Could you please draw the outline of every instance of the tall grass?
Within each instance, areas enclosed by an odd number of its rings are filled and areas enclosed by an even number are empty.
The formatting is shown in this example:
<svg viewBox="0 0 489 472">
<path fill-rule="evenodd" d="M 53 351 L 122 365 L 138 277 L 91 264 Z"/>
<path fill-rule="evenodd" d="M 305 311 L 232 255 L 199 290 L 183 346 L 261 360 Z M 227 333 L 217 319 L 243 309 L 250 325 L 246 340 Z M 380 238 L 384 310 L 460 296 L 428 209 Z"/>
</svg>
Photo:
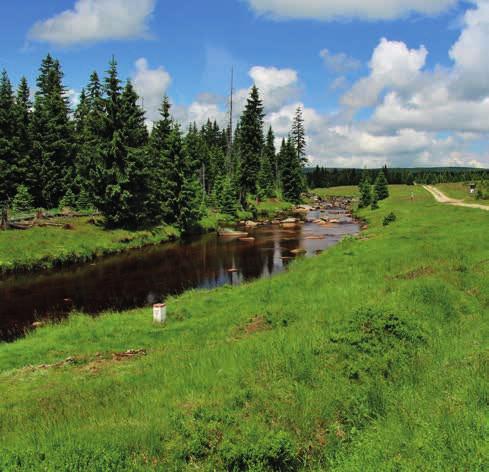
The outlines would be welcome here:
<svg viewBox="0 0 489 472">
<path fill-rule="evenodd" d="M 168 301 L 169 322 L 163 326 L 152 324 L 150 308 L 93 319 L 78 315 L 59 325 L 43 328 L 16 343 L 0 345 L 0 470 L 398 470 L 485 470 L 489 459 L 489 221 L 482 211 L 436 204 L 426 191 L 416 187 L 414 203 L 410 197 L 412 188 L 394 186 L 391 197 L 377 210 L 363 212 L 371 227 L 357 239 L 349 238 L 317 258 L 297 260 L 286 273 L 239 287 L 190 292 Z M 146 349 L 147 354 L 126 358 L 113 355 L 131 349 Z M 393 210 L 398 221 L 383 228 L 382 219 Z"/>
</svg>

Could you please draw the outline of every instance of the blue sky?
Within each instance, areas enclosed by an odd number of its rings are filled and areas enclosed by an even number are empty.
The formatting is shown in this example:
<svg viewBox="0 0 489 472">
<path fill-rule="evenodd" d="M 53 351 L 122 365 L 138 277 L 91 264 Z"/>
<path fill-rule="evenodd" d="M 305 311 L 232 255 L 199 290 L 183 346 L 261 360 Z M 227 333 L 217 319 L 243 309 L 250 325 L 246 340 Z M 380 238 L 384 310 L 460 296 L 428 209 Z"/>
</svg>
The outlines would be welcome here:
<svg viewBox="0 0 489 472">
<path fill-rule="evenodd" d="M 60 59 L 65 73 L 65 83 L 75 98 L 93 69 L 103 73 L 112 54 L 118 59 L 122 78 L 132 78 L 145 101 L 149 122 L 157 117 L 156 108 L 164 92 L 168 93 L 175 105 L 175 115 L 183 122 L 203 120 L 208 115 L 221 121 L 226 119 L 225 97 L 228 87 L 230 66 L 234 66 L 236 78 L 236 103 L 241 107 L 248 89 L 254 81 L 261 88 L 267 108 L 267 121 L 273 125 L 279 136 L 286 133 L 294 109 L 300 105 L 304 108 L 309 134 L 310 163 L 334 166 L 417 165 L 468 165 L 489 166 L 487 143 L 489 119 L 484 122 L 484 112 L 489 116 L 489 70 L 487 66 L 489 35 L 489 0 L 475 0 L 469 3 L 455 0 L 374 0 L 223 0 L 170 2 L 162 0 L 23 0 L 21 9 L 14 2 L 4 2 L 0 19 L 0 66 L 5 67 L 14 83 L 24 74 L 33 85 L 42 56 L 49 52 Z"/>
</svg>

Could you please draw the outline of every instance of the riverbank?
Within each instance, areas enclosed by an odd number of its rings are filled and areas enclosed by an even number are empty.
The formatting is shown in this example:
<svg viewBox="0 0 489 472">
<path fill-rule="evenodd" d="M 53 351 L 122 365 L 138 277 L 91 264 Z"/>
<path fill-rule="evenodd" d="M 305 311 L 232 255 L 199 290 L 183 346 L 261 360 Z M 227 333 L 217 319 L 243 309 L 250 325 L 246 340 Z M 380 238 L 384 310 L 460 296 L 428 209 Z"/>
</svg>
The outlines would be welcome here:
<svg viewBox="0 0 489 472">
<path fill-rule="evenodd" d="M 108 230 L 104 228 L 100 217 L 59 217 L 48 220 L 52 226 L 38 227 L 23 231 L 19 230 L 0 231 L 0 275 L 45 270 L 77 263 L 85 263 L 104 256 L 175 240 L 181 236 L 177 228 L 168 225 L 140 231 L 116 230 Z M 291 210 L 293 205 L 279 200 L 270 200 L 257 205 L 257 214 L 262 218 L 272 218 L 277 214 Z M 233 223 L 232 219 L 218 213 L 210 212 L 199 223 L 201 232 L 209 232 L 217 230 L 221 221 Z M 236 219 L 250 219 L 253 215 L 248 212 L 241 212 Z"/>
<path fill-rule="evenodd" d="M 489 459 L 489 357 L 489 262 L 488 221 L 484 212 L 438 204 L 422 187 L 391 187 L 391 196 L 377 211 L 362 210 L 359 215 L 369 220 L 369 229 L 356 239 L 350 237 L 317 258 L 297 260 L 285 274 L 237 287 L 200 292 L 192 291 L 168 301 L 168 324 L 161 326 L 152 324 L 150 308 L 92 318 L 77 316 L 62 324 L 41 329 L 12 344 L 0 345 L 0 469 L 5 470 L 184 470 L 428 470 L 482 470 Z M 398 220 L 385 228 L 381 221 L 393 210 Z"/>
</svg>

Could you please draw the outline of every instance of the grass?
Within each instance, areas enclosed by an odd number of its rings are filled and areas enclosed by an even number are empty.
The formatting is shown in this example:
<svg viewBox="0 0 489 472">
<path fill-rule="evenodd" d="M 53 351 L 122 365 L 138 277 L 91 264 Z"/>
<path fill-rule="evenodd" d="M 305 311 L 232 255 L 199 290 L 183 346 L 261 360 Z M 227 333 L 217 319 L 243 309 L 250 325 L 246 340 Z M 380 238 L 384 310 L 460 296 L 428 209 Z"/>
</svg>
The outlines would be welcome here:
<svg viewBox="0 0 489 472">
<path fill-rule="evenodd" d="M 468 183 L 440 183 L 435 186 L 440 190 L 446 195 L 451 198 L 457 199 L 469 203 L 474 203 L 486 205 L 489 205 L 489 202 L 486 200 L 478 200 L 474 194 L 469 194 L 468 187 Z"/>
<path fill-rule="evenodd" d="M 0 231 L 0 275 L 12 273 L 48 269 L 72 263 L 81 263 L 89 261 L 101 256 L 111 254 L 177 239 L 181 234 L 176 228 L 166 225 L 143 231 L 111 230 L 104 229 L 99 218 L 97 224 L 92 223 L 93 217 L 60 217 L 49 219 L 50 223 L 69 225 L 69 230 L 58 227 L 38 227 L 25 231 L 14 230 L 8 231 Z M 233 224 L 237 220 L 244 220 L 253 219 L 253 213 L 240 211 L 235 218 L 213 211 L 209 211 L 199 222 L 200 230 L 206 232 L 215 231 L 223 224 Z M 260 203 L 257 207 L 257 213 L 260 218 L 271 218 L 282 212 L 291 210 L 293 205 L 278 199 L 271 199 Z"/>
<path fill-rule="evenodd" d="M 369 220 L 369 230 L 336 246 L 317 258 L 296 260 L 287 273 L 234 288 L 225 287 L 211 291 L 191 291 L 168 301 L 169 322 L 163 326 L 152 324 L 150 308 L 93 318 L 77 315 L 62 324 L 41 328 L 16 343 L 0 345 L 0 471 L 72 470 L 103 471 L 171 470 L 332 470 L 336 471 L 487 470 L 489 455 L 489 223 L 483 211 L 437 204 L 423 188 L 391 187 L 392 196 L 377 211 L 362 210 L 361 215 Z M 398 221 L 383 228 L 383 218 L 393 210 Z M 134 355 L 120 355 L 132 348 Z"/>
<path fill-rule="evenodd" d="M 50 223 L 69 225 L 71 229 L 64 229 L 60 227 L 36 227 L 26 231 L 13 230 L 7 231 L 0 231 L 0 273 L 19 272 L 33 270 L 48 269 L 65 264 L 79 262 L 85 262 L 104 255 L 176 239 L 179 235 L 179 231 L 170 226 L 163 226 L 147 231 L 105 230 L 101 224 L 92 224 L 93 219 L 87 217 L 63 218 L 50 219 Z"/>
</svg>

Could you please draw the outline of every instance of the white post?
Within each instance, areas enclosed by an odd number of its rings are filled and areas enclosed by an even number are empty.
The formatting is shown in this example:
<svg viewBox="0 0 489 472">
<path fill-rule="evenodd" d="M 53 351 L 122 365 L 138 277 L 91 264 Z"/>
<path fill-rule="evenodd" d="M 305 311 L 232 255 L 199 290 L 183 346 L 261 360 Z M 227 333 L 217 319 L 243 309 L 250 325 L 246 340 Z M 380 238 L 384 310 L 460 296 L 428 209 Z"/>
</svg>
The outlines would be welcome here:
<svg viewBox="0 0 489 472">
<path fill-rule="evenodd" d="M 156 304 L 154 305 L 153 306 L 153 321 L 157 323 L 164 323 L 166 320 L 167 309 L 166 308 L 166 304 Z"/>
</svg>

